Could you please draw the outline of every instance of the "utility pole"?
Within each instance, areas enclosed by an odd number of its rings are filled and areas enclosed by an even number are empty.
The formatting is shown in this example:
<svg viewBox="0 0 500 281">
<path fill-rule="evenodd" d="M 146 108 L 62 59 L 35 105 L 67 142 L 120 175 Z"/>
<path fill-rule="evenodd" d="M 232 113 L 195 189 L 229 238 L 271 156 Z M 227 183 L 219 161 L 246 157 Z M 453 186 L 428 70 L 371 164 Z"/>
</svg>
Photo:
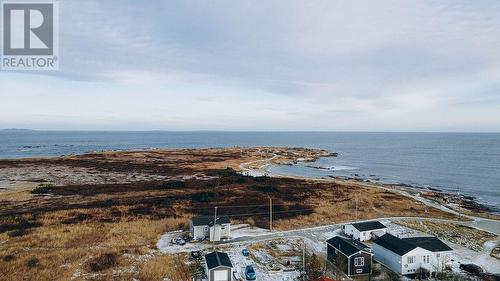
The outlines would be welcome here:
<svg viewBox="0 0 500 281">
<path fill-rule="evenodd" d="M 270 211 L 270 232 L 274 231 L 273 230 L 272 223 L 273 225 L 272 209 L 272 197 L 270 197 L 270 207 L 269 205 Z"/>
<path fill-rule="evenodd" d="M 214 216 L 213 230 L 212 243 L 212 247 L 215 252 L 215 237 L 217 221 L 217 206 L 215 206 L 214 209 L 215 209 Z"/>
</svg>

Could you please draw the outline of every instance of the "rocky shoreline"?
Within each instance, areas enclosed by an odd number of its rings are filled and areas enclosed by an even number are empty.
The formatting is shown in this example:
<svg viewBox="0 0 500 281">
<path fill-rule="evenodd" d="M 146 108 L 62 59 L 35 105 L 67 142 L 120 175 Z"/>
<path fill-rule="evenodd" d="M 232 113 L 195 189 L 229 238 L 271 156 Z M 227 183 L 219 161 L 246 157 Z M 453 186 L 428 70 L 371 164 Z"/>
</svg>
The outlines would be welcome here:
<svg viewBox="0 0 500 281">
<path fill-rule="evenodd" d="M 339 176 L 331 175 L 321 178 L 302 176 L 299 178 L 314 179 L 323 179 L 327 178 L 338 181 L 355 182 L 367 185 L 403 191 L 413 196 L 418 196 L 426 199 L 457 212 L 472 215 L 477 215 L 489 218 L 500 219 L 500 210 L 479 201 L 476 197 L 468 195 L 454 193 L 440 189 L 435 187 L 418 185 L 403 183 L 390 184 L 381 182 L 379 178 L 374 175 L 364 176 L 365 175 L 354 174 L 354 176 Z M 334 169 L 327 167 L 312 165 L 304 165 L 304 167 L 320 170 L 334 171 Z M 266 166 L 265 172 L 270 175 L 272 174 Z M 299 163 L 286 163 L 281 165 L 295 165 Z M 336 153 L 332 156 L 336 157 L 340 154 Z M 314 162 L 318 159 L 307 161 L 308 162 Z M 280 177 L 284 175 L 276 175 Z M 331 156 L 324 156 L 327 157 L 333 157 Z"/>
</svg>

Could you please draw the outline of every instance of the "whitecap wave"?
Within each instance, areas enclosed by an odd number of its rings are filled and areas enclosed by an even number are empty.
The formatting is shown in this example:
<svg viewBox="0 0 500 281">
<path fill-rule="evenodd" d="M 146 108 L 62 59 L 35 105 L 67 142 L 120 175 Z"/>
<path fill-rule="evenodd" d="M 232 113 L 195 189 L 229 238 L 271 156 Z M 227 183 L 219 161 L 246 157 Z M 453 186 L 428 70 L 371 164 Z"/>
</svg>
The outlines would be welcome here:
<svg viewBox="0 0 500 281">
<path fill-rule="evenodd" d="M 322 167 L 325 169 L 333 171 L 341 171 L 352 170 L 356 170 L 360 168 L 350 166 L 340 165 L 336 165 L 332 166 Z"/>
</svg>

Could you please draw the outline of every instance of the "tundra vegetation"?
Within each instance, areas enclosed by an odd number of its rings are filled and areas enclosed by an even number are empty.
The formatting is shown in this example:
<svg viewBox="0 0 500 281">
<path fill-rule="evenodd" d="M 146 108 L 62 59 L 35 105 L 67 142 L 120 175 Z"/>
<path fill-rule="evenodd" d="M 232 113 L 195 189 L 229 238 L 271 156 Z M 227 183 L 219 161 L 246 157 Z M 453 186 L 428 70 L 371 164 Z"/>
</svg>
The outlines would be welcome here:
<svg viewBox="0 0 500 281">
<path fill-rule="evenodd" d="M 91 153 L 82 155 L 40 159 L 0 160 L 0 172 L 9 184 L 6 190 L 0 192 L 0 280 L 119 280 L 135 278 L 139 280 L 187 280 L 190 276 L 190 269 L 182 260 L 186 259 L 185 255 L 160 254 L 155 244 L 163 233 L 174 230 L 188 230 L 190 217 L 194 215 L 213 215 L 213 206 L 219 206 L 219 215 L 230 215 L 233 222 L 248 222 L 256 226 L 267 228 L 269 224 L 267 212 L 269 197 L 273 197 L 274 230 L 284 230 L 350 221 L 355 219 L 356 197 L 358 201 L 358 219 L 394 216 L 414 216 L 452 218 L 450 214 L 418 204 L 413 199 L 385 190 L 330 181 L 317 181 L 291 178 L 251 177 L 239 174 L 240 164 L 255 161 L 282 163 L 294 161 L 298 158 L 313 159 L 328 152 L 297 148 L 230 148 L 224 149 L 159 150 Z"/>
</svg>

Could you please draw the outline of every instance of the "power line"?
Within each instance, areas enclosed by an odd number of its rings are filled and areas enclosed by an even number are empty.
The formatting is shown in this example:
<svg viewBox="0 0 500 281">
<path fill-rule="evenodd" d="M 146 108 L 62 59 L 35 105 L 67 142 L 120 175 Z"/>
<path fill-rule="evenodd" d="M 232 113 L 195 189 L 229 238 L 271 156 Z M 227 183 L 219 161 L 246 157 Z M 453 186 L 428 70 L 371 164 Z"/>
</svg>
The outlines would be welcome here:
<svg viewBox="0 0 500 281">
<path fill-rule="evenodd" d="M 225 206 L 218 206 L 218 209 L 225 208 L 242 208 L 261 207 L 267 207 L 270 205 L 268 204 L 260 204 L 258 205 L 243 205 Z M 273 206 L 294 206 L 298 204 L 296 203 L 290 203 L 274 204 L 273 202 Z M 212 209 L 215 207 L 196 207 L 196 209 Z"/>
<path fill-rule="evenodd" d="M 245 216 L 263 215 L 267 215 L 270 213 L 268 212 L 262 212 L 260 213 L 251 213 L 233 214 L 224 214 L 224 216 L 232 217 Z M 308 211 L 314 211 L 314 209 L 309 208 L 307 209 L 288 210 L 284 211 L 273 211 L 273 216 L 274 214 L 287 213 L 303 212 Z"/>
</svg>

